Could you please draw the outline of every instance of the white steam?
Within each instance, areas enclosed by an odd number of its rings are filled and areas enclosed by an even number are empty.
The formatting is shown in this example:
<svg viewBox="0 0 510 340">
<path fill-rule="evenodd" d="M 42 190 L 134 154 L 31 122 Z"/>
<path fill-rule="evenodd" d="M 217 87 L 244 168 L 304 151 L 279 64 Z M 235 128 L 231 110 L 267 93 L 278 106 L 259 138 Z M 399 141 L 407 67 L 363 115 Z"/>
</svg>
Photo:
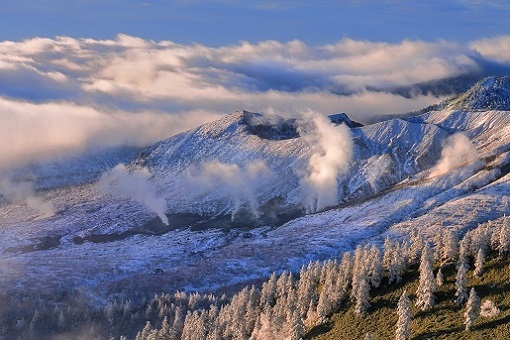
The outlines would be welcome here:
<svg viewBox="0 0 510 340">
<path fill-rule="evenodd" d="M 271 172 L 263 160 L 255 160 L 248 163 L 243 167 L 239 167 L 237 164 L 225 163 L 216 160 L 202 164 L 198 174 L 191 174 L 191 181 L 205 188 L 213 189 L 221 195 L 231 198 L 234 206 L 232 213 L 232 220 L 244 203 L 247 203 L 253 216 L 259 217 L 258 206 L 256 195 L 257 188 L 264 175 L 270 175 Z"/>
<path fill-rule="evenodd" d="M 446 173 L 454 169 L 471 163 L 477 160 L 479 157 L 477 150 L 468 137 L 460 133 L 456 133 L 448 137 L 442 150 L 440 159 L 436 165 L 431 171 L 429 177 L 435 177 Z"/>
<path fill-rule="evenodd" d="M 317 212 L 334 205 L 338 204 L 338 176 L 348 170 L 353 152 L 353 145 L 349 128 L 345 124 L 335 125 L 328 120 L 328 118 L 318 114 L 312 114 L 313 126 L 311 131 L 304 131 L 305 137 L 309 139 L 309 143 L 315 148 L 308 162 L 308 174 L 300 180 L 300 189 L 303 202 L 308 212 Z"/>
<path fill-rule="evenodd" d="M 146 167 L 129 172 L 124 164 L 119 164 L 102 175 L 99 183 L 101 188 L 106 192 L 112 194 L 118 198 L 131 199 L 141 204 L 157 215 L 165 225 L 170 224 L 165 213 L 167 208 L 165 199 L 157 196 L 156 192 L 156 188 L 149 180 L 151 173 Z"/>
<path fill-rule="evenodd" d="M 0 192 L 4 197 L 8 201 L 15 204 L 26 204 L 30 208 L 38 212 L 39 214 L 39 218 L 45 218 L 55 215 L 55 206 L 49 201 L 45 201 L 36 195 L 33 186 L 32 182 L 22 182 L 16 183 L 8 178 L 0 179 Z"/>
<path fill-rule="evenodd" d="M 366 179 L 372 188 L 376 193 L 378 190 L 377 185 L 377 181 L 387 172 L 392 162 L 390 154 L 384 154 L 379 156 L 377 155 L 371 157 L 368 161 L 366 167 Z"/>
</svg>

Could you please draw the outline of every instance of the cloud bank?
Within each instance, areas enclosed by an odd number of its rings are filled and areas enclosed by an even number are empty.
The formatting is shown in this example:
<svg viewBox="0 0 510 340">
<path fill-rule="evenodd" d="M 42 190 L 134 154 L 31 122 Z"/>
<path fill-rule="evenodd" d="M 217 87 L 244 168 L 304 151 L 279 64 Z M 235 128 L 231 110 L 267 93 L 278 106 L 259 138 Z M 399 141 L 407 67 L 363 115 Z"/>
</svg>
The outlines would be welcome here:
<svg viewBox="0 0 510 340">
<path fill-rule="evenodd" d="M 510 36 L 493 37 L 464 44 L 441 40 L 431 42 L 406 40 L 396 43 L 362 41 L 345 38 L 334 44 L 311 46 L 297 40 L 288 42 L 268 41 L 257 43 L 241 42 L 235 45 L 212 47 L 196 44 L 185 45 L 167 41 L 152 41 L 121 34 L 111 40 L 77 39 L 68 37 L 44 38 L 0 42 L 0 143 L 7 146 L 0 153 L 0 168 L 23 165 L 30 161 L 46 160 L 57 155 L 79 152 L 88 148 L 123 144 L 146 145 L 237 110 L 268 111 L 289 115 L 307 109 L 326 114 L 345 112 L 354 119 L 364 122 L 380 114 L 414 111 L 444 99 L 422 94 L 405 98 L 395 93 L 395 89 L 434 80 L 496 70 L 504 72 L 510 69 Z"/>
</svg>

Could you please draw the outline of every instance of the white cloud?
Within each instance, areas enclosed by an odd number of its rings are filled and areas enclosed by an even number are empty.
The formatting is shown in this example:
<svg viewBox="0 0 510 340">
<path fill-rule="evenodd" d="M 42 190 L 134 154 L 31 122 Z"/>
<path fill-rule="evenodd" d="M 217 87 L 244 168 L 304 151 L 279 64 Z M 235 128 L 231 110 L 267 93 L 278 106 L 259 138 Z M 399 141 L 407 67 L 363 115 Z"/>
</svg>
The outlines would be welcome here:
<svg viewBox="0 0 510 340">
<path fill-rule="evenodd" d="M 145 112 L 132 113 L 120 111 L 104 111 L 93 108 L 64 102 L 39 104 L 15 101 L 0 98 L 0 113 L 2 120 L 0 127 L 0 143 L 3 147 L 0 153 L 0 169 L 15 166 L 21 166 L 34 161 L 43 161 L 58 156 L 80 152 L 92 148 L 100 148 L 109 146 L 124 145 L 142 146 L 168 137 L 172 135 L 218 117 L 214 114 L 201 112 L 189 112 L 184 115 L 172 115 L 159 113 Z"/>
<path fill-rule="evenodd" d="M 475 41 L 470 44 L 471 48 L 480 53 L 483 57 L 501 62 L 510 62 L 510 35 L 505 35 L 507 36 L 502 36 L 491 38 L 482 39 Z"/>
<path fill-rule="evenodd" d="M 481 40 L 465 45 L 441 40 L 432 42 L 406 40 L 398 43 L 387 43 L 342 39 L 336 44 L 311 46 L 299 41 L 282 42 L 267 41 L 254 44 L 247 42 L 215 48 L 196 44 L 184 45 L 166 41 L 158 42 L 120 34 L 113 40 L 78 39 L 66 37 L 28 39 L 20 42 L 5 41 L 0 43 L 0 143 L 10 146 L 0 151 L 0 167 L 23 164 L 31 160 L 44 160 L 53 155 L 79 151 L 92 147 L 128 143 L 144 145 L 205 122 L 226 113 L 241 109 L 289 114 L 308 109 L 326 114 L 342 111 L 363 122 L 367 116 L 416 110 L 442 100 L 431 96 L 405 98 L 383 91 L 421 82 L 479 71 L 487 63 L 509 63 L 510 36 Z"/>
</svg>

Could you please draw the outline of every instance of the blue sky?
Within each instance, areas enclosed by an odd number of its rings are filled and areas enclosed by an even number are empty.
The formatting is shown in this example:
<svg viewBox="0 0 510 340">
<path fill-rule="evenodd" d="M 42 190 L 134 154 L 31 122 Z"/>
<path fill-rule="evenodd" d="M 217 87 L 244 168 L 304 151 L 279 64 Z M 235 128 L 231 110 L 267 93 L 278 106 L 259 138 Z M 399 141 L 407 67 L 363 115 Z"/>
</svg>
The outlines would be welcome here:
<svg viewBox="0 0 510 340">
<path fill-rule="evenodd" d="M 425 1 L 395 0 L 355 0 L 339 1 L 331 0 L 313 1 L 291 0 L 284 1 L 220 0 L 179 0 L 175 1 L 159 0 L 3 0 L 0 6 L 0 40 L 19 40 L 36 36 L 43 37 L 65 36 L 104 39 L 113 38 L 119 33 L 155 40 L 169 40 L 180 43 L 190 43 L 194 42 L 211 46 L 234 44 L 242 40 L 253 42 L 268 40 L 287 41 L 297 39 L 313 45 L 335 42 L 345 37 L 364 40 L 395 42 L 404 39 L 435 40 L 439 38 L 461 42 L 509 33 L 510 0 L 451 0 L 447 1 L 429 0 Z"/>
</svg>

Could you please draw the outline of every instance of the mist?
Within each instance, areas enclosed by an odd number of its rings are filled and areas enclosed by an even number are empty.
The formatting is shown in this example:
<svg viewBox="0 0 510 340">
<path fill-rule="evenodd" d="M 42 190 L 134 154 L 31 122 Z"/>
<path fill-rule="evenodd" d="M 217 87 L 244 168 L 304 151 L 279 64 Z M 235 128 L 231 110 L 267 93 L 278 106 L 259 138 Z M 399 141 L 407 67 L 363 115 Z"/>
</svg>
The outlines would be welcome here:
<svg viewBox="0 0 510 340">
<path fill-rule="evenodd" d="M 447 138 L 441 152 L 441 157 L 438 162 L 431 171 L 429 177 L 435 177 L 446 173 L 452 170 L 469 164 L 479 159 L 478 151 L 468 137 L 461 133 L 455 133 Z"/>
<path fill-rule="evenodd" d="M 264 161 L 260 160 L 249 161 L 246 165 L 242 166 L 230 163 L 224 163 L 218 160 L 214 160 L 203 164 L 196 170 L 189 173 L 189 180 L 195 193 L 206 190 L 214 191 L 217 195 L 229 198 L 233 204 L 233 210 L 231 214 L 232 221 L 243 205 L 247 204 L 250 212 L 255 218 L 259 217 L 258 208 L 259 204 L 257 200 L 256 193 L 263 180 L 272 174 L 271 170 L 267 166 Z"/>
<path fill-rule="evenodd" d="M 147 168 L 136 169 L 130 172 L 124 164 L 119 164 L 111 170 L 103 174 L 99 182 L 100 188 L 106 193 L 120 199 L 129 199 L 139 203 L 158 216 L 164 225 L 169 225 L 169 221 L 166 215 L 167 204 L 164 198 L 158 197 L 155 185 L 149 181 L 151 174 Z"/>
<path fill-rule="evenodd" d="M 307 173 L 300 180 L 300 192 L 303 203 L 308 212 L 317 212 L 338 204 L 339 199 L 338 188 L 338 177 L 349 169 L 349 165 L 353 155 L 353 145 L 349 128 L 344 124 L 336 125 L 330 122 L 328 118 L 317 113 L 309 112 L 306 119 L 312 123 L 306 125 L 301 129 L 300 133 L 307 141 L 313 151 L 308 161 Z"/>
<path fill-rule="evenodd" d="M 52 202 L 43 200 L 41 197 L 37 196 L 33 186 L 33 183 L 24 181 L 25 182 L 16 182 L 9 178 L 0 178 L 0 194 L 3 196 L 5 200 L 13 204 L 25 205 L 35 211 L 39 214 L 38 218 L 47 218 L 55 215 L 56 211 Z"/>
<path fill-rule="evenodd" d="M 46 162 L 69 155 L 76 155 L 82 152 L 117 146 L 136 146 L 141 147 L 169 137 L 175 134 L 219 117 L 221 115 L 202 112 L 190 112 L 184 116 L 142 111 L 138 112 L 128 112 L 103 108 L 96 108 L 69 103 L 44 103 L 40 104 L 8 100 L 0 98 L 0 116 L 2 120 L 0 127 L 0 144 L 4 146 L 0 152 L 0 170 L 23 166 L 36 162 Z"/>
</svg>

